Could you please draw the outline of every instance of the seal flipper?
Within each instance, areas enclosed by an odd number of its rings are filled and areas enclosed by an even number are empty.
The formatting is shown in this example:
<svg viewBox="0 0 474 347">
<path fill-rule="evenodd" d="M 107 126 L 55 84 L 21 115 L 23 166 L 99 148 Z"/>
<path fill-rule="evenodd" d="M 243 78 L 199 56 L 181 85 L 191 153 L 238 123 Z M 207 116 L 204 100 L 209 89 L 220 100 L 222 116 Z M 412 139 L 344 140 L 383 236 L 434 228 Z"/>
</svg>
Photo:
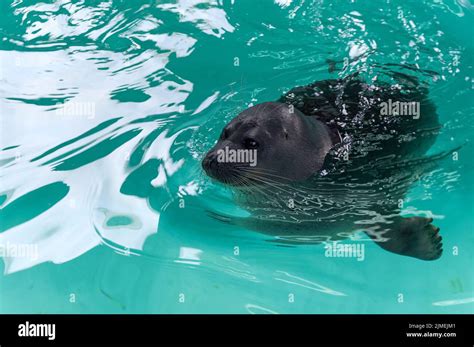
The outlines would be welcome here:
<svg viewBox="0 0 474 347">
<path fill-rule="evenodd" d="M 442 255 L 442 238 L 439 234 L 440 229 L 432 224 L 433 218 L 415 217 L 406 218 L 397 216 L 391 224 L 379 226 L 380 231 L 374 229 L 365 231 L 367 235 L 373 239 L 379 246 L 388 251 L 398 254 L 417 258 L 423 260 L 436 260 Z"/>
</svg>

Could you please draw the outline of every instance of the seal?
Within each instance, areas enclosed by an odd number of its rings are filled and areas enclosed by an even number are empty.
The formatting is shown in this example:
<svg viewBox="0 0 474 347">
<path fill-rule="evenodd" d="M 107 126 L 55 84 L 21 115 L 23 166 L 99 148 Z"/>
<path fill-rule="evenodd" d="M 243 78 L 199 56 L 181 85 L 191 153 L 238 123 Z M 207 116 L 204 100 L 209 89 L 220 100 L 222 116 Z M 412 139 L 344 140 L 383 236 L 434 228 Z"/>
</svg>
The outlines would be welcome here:
<svg viewBox="0 0 474 347">
<path fill-rule="evenodd" d="M 424 155 L 435 141 L 440 128 L 435 107 L 428 98 L 428 89 L 412 76 L 397 74 L 400 83 L 393 85 L 387 83 L 367 84 L 355 74 L 345 78 L 320 81 L 293 89 L 274 102 L 267 102 L 250 107 L 239 114 L 225 126 L 216 144 L 203 158 L 202 167 L 208 176 L 235 189 L 237 201 L 252 213 L 251 217 L 234 217 L 213 213 L 220 220 L 275 236 L 281 243 L 321 242 L 351 237 L 355 231 L 362 230 L 374 241 L 387 251 L 424 260 L 438 259 L 442 253 L 442 238 L 431 217 L 402 217 L 400 213 L 406 193 L 412 184 L 433 167 L 434 163 L 450 153 L 442 153 L 432 156 Z"/>
</svg>

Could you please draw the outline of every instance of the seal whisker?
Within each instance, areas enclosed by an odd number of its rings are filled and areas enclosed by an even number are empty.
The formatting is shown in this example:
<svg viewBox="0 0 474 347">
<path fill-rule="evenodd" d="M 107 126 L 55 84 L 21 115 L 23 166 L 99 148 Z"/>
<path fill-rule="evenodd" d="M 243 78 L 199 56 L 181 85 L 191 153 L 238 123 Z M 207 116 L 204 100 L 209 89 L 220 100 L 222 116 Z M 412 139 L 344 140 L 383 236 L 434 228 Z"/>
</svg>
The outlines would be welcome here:
<svg viewBox="0 0 474 347">
<path fill-rule="evenodd" d="M 251 182 L 252 177 L 250 177 L 250 181 L 247 177 L 242 176 L 240 177 L 241 181 L 246 188 L 250 188 L 251 190 L 255 190 L 265 196 L 267 199 L 272 200 L 273 198 L 269 193 L 265 192 L 265 188 L 261 186 L 257 186 Z"/>
<path fill-rule="evenodd" d="M 251 167 L 247 165 L 237 165 L 234 167 L 241 169 L 245 169 L 253 171 L 266 172 L 275 176 L 277 176 L 284 179 L 288 181 L 292 181 L 289 179 L 281 175 L 277 175 L 278 171 L 266 168 L 258 167 Z"/>
<path fill-rule="evenodd" d="M 247 172 L 247 175 L 252 179 L 255 181 L 256 181 L 280 190 L 285 193 L 291 194 L 293 193 L 289 190 L 283 188 L 279 182 L 273 181 L 273 182 L 267 178 L 256 176 L 258 175 L 254 175 L 250 172 Z"/>
<path fill-rule="evenodd" d="M 279 175 L 269 172 L 265 172 L 264 170 L 256 169 L 252 169 L 240 168 L 242 171 L 258 173 L 259 174 L 264 175 L 267 177 L 271 177 L 280 179 L 283 181 L 290 182 L 292 181 L 283 176 Z"/>
<path fill-rule="evenodd" d="M 287 185 L 291 182 L 288 178 L 278 175 L 273 174 L 258 170 L 259 169 L 250 169 L 243 167 L 242 168 L 238 168 L 243 172 L 253 174 L 255 178 L 256 177 L 266 178 L 268 181 L 279 185 Z M 286 182 L 284 183 L 276 180 L 276 179 L 281 179 L 279 180 Z"/>
</svg>

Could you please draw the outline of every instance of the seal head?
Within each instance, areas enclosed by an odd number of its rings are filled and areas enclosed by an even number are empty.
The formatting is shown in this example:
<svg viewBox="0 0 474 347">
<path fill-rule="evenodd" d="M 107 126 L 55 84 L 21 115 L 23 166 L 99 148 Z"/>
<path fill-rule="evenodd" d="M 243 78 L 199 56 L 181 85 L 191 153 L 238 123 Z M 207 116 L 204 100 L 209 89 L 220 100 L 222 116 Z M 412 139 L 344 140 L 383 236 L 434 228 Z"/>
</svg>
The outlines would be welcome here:
<svg viewBox="0 0 474 347">
<path fill-rule="evenodd" d="M 207 153 L 202 162 L 202 166 L 208 176 L 226 184 L 237 185 L 257 184 L 272 181 L 302 181 L 307 179 L 322 168 L 326 155 L 334 144 L 329 128 L 315 117 L 306 116 L 291 105 L 275 102 L 266 102 L 246 109 L 228 123 L 224 128 L 215 146 Z"/>
</svg>

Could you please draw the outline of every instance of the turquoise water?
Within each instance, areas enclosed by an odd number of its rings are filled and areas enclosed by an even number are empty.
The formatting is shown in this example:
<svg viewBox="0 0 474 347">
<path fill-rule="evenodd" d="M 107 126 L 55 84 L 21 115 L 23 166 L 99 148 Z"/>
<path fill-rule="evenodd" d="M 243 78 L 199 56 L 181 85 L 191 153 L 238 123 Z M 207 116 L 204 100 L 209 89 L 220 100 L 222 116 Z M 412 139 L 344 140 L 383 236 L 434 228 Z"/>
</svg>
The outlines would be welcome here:
<svg viewBox="0 0 474 347">
<path fill-rule="evenodd" d="M 0 2 L 0 103 L 1 117 L 0 244 L 5 249 L 0 280 L 0 313 L 474 313 L 473 245 L 474 175 L 473 152 L 473 6 L 468 0 L 404 1 L 249 1 L 18 1 Z M 342 77 L 358 70 L 368 82 L 378 76 L 381 63 L 409 65 L 412 74 L 427 82 L 443 128 L 431 152 L 435 153 L 465 145 L 411 188 L 404 207 L 406 213 L 432 216 L 443 234 L 444 254 L 438 261 L 426 262 L 386 252 L 370 241 L 365 242 L 365 259 L 326 257 L 324 247 L 316 245 L 285 247 L 260 234 L 214 220 L 207 211 L 230 213 L 239 211 L 230 190 L 209 180 L 201 170 L 200 161 L 230 119 L 252 104 L 274 100 L 293 87 L 318 80 Z M 337 62 L 335 71 L 329 73 L 327 59 Z M 419 69 L 434 72 L 425 75 Z M 28 251 L 21 255 L 20 246 Z"/>
</svg>

